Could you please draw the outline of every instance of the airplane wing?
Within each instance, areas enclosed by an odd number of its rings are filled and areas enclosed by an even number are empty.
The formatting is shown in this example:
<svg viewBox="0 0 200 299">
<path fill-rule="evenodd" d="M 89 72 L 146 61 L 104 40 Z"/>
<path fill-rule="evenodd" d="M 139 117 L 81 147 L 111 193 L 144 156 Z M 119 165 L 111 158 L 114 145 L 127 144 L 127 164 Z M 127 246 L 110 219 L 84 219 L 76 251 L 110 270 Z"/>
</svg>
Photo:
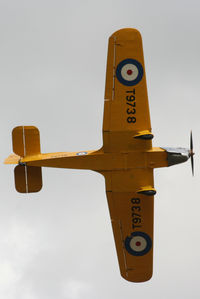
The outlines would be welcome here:
<svg viewBox="0 0 200 299">
<path fill-rule="evenodd" d="M 153 261 L 153 213 L 154 199 L 153 195 L 147 196 L 141 186 L 153 186 L 153 169 L 143 169 L 120 171 L 103 172 L 106 182 L 106 191 L 110 214 L 118 259 L 120 270 L 122 277 L 129 281 L 136 282 L 142 282 L 150 279 L 152 275 Z"/>
<path fill-rule="evenodd" d="M 150 118 L 145 73 L 141 34 L 136 29 L 123 29 L 114 33 L 109 39 L 107 65 L 105 95 L 103 130 L 103 146 L 104 152 L 120 152 L 124 154 L 131 152 L 134 156 L 134 151 L 146 151 L 152 148 L 152 138 Z M 106 190 L 116 247 L 121 274 L 126 280 L 137 282 L 145 281 L 151 278 L 152 274 L 153 246 L 153 209 L 155 189 L 153 187 L 153 169 L 149 168 L 140 168 L 140 163 L 134 168 L 129 167 L 129 161 L 127 159 L 123 170 L 116 171 L 108 171 L 103 173 L 106 181 Z"/>
<path fill-rule="evenodd" d="M 146 82 L 143 53 L 141 34 L 136 29 L 127 29 L 122 29 L 114 33 L 109 39 L 107 63 L 104 110 L 103 133 L 103 144 L 105 152 L 113 152 L 123 150 L 127 150 L 139 148 L 152 148 L 151 140 L 152 136 L 148 100 Z M 143 142 L 137 142 L 138 137 L 144 140 Z"/>
</svg>

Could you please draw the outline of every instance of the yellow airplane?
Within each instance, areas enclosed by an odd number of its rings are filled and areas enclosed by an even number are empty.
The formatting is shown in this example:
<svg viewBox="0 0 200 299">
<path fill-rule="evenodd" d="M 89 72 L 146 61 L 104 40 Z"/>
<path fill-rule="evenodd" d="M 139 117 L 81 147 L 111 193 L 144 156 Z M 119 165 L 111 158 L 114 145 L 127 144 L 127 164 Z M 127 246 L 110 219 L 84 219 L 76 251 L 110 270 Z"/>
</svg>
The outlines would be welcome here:
<svg viewBox="0 0 200 299">
<path fill-rule="evenodd" d="M 180 148 L 152 148 L 152 137 L 147 92 L 141 35 L 137 30 L 128 28 L 117 31 L 109 38 L 107 65 L 103 127 L 103 145 L 101 149 L 93 151 L 69 152 L 64 152 L 41 154 L 39 132 L 37 128 L 32 126 L 20 126 L 13 129 L 12 136 L 14 154 L 9 156 L 5 161 L 6 164 L 17 164 L 14 171 L 16 191 L 23 193 L 36 192 L 42 188 L 42 180 L 41 167 L 51 167 L 81 169 L 89 169 L 99 172 L 105 177 L 107 197 L 120 270 L 122 277 L 131 282 L 143 282 L 151 279 L 153 266 L 153 231 L 154 197 L 156 191 L 154 187 L 153 174 L 153 168 L 165 167 L 184 162 L 191 158 L 192 172 L 194 171 L 193 160 L 193 149 L 192 132 L 190 138 L 190 149 Z"/>
</svg>

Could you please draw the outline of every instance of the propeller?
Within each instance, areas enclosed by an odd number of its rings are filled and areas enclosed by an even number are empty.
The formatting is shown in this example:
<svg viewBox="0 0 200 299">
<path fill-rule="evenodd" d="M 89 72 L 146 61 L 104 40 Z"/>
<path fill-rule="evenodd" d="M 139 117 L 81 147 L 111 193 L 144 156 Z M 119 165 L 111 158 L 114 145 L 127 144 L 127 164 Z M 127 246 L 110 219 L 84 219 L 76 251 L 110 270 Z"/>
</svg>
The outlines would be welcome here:
<svg viewBox="0 0 200 299">
<path fill-rule="evenodd" d="M 194 158 L 193 157 L 195 153 L 194 154 L 193 147 L 193 141 L 192 132 L 191 130 L 190 137 L 190 147 L 189 156 L 191 159 L 191 164 L 192 174 L 194 177 Z"/>
</svg>

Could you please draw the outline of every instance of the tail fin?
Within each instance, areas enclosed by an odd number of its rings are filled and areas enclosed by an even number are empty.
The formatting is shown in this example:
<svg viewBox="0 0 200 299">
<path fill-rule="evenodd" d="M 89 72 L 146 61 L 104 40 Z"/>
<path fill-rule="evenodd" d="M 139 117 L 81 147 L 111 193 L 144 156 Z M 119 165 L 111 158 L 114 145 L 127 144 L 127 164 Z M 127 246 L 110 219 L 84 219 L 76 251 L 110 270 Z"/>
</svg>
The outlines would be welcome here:
<svg viewBox="0 0 200 299">
<path fill-rule="evenodd" d="M 14 128 L 12 132 L 13 150 L 15 154 L 21 157 L 29 156 L 34 155 L 40 154 L 40 140 L 39 131 L 36 127 L 30 126 L 20 126 L 15 128 Z M 36 192 L 40 191 L 42 187 L 42 176 L 41 167 L 28 166 L 23 163 L 15 167 L 14 173 L 15 177 L 15 186 L 17 191 L 21 193 L 25 193 Z"/>
</svg>

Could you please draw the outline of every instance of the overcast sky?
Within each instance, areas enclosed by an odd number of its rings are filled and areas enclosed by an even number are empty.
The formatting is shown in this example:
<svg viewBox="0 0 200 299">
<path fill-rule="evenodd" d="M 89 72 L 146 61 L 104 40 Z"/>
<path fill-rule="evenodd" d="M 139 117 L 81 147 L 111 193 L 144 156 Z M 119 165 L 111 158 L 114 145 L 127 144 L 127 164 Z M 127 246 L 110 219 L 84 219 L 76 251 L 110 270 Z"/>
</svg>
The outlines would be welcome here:
<svg viewBox="0 0 200 299">
<path fill-rule="evenodd" d="M 0 99 L 1 161 L 0 254 L 0 298 L 7 299 L 122 299 L 143 298 L 166 299 L 195 299 L 200 298 L 199 278 L 200 274 L 200 206 L 199 193 L 200 171 L 199 165 L 200 133 L 200 75 L 200 1 L 116 0 L 78 0 L 74 1 L 62 0 L 0 0 Z M 177 146 L 188 147 L 190 130 L 193 129 L 195 151 L 195 178 L 191 176 L 190 162 L 165 169 L 155 170 L 155 187 L 157 191 L 155 203 L 154 276 L 147 283 L 135 284 L 126 281 L 120 277 L 106 199 L 104 178 L 96 172 L 59 169 L 43 169 L 43 189 L 40 193 L 26 195 L 17 193 L 14 187 L 13 166 L 3 165 L 3 160 L 12 152 L 11 133 L 13 127 L 20 125 L 36 125 L 40 130 L 42 152 L 90 150 L 100 148 L 102 144 L 102 126 L 105 76 L 108 38 L 114 31 L 126 27 L 137 28 L 142 33 L 152 127 L 155 137 L 153 141 L 154 146 Z"/>
</svg>

